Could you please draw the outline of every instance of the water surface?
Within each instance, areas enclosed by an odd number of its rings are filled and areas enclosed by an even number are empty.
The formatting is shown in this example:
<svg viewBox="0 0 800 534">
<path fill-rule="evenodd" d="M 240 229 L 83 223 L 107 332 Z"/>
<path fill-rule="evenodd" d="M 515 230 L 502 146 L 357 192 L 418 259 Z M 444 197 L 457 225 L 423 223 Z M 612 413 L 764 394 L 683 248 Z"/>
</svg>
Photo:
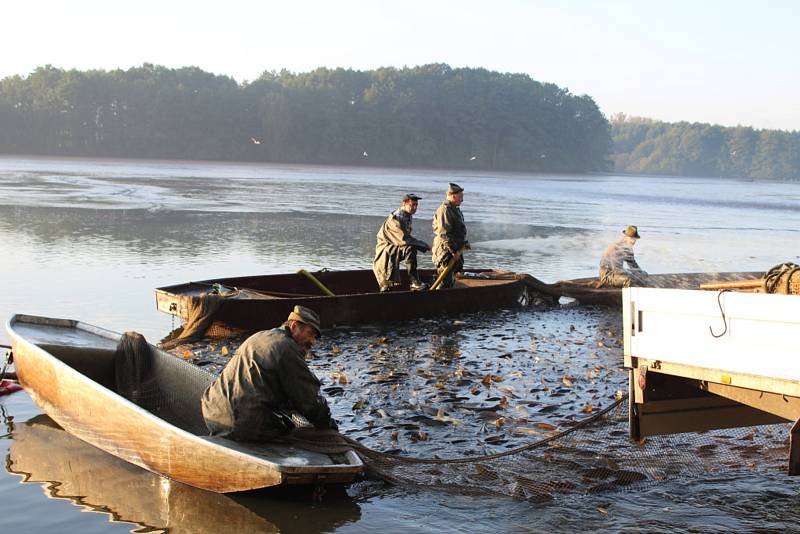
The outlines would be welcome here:
<svg viewBox="0 0 800 534">
<path fill-rule="evenodd" d="M 117 331 L 136 330 L 155 341 L 172 329 L 172 319 L 156 312 L 153 287 L 191 280 L 325 268 L 370 268 L 377 226 L 408 191 L 424 196 L 414 223 L 415 234 L 430 241 L 430 219 L 451 180 L 466 188 L 463 209 L 473 249 L 466 258 L 468 266 L 524 271 L 546 281 L 594 275 L 602 249 L 629 224 L 637 224 L 642 237 L 635 252 L 641 265 L 650 272 L 765 270 L 780 262 L 797 260 L 800 185 L 739 180 L 623 176 L 537 175 L 214 163 L 2 157 L 0 161 L 0 272 L 3 282 L 0 317 L 23 313 L 75 318 Z M 237 497 L 211 495 L 161 479 L 100 452 L 47 425 L 24 392 L 1 398 L 0 455 L 25 465 L 25 474 L 0 474 L 0 515 L 10 532 L 123 532 L 142 527 L 198 532 L 238 526 L 249 531 L 346 532 L 387 531 L 466 532 L 589 530 L 689 532 L 771 529 L 794 530 L 798 519 L 796 482 L 781 473 L 737 472 L 728 476 L 668 482 L 639 490 L 535 504 L 500 497 L 470 496 L 362 483 L 312 504 L 308 495 L 263 493 Z M 387 410 L 396 409 L 386 391 L 369 380 L 368 369 L 376 364 L 375 340 L 382 335 L 404 336 L 402 342 L 390 343 L 381 364 L 401 353 L 409 365 L 457 368 L 460 363 L 439 356 L 459 352 L 464 366 L 483 372 L 524 370 L 514 385 L 524 398 L 555 407 L 541 412 L 531 407 L 529 417 L 555 424 L 580 416 L 588 402 L 601 407 L 625 382 L 616 311 L 563 308 L 497 312 L 478 319 L 463 318 L 339 331 L 330 340 L 344 348 L 347 358 L 321 352 L 321 357 L 342 359 L 318 365 L 324 382 L 331 385 L 330 369 L 337 364 L 370 399 L 387 395 Z M 349 396 L 332 397 L 335 414 L 352 432 L 381 423 L 371 410 L 354 410 Z M 378 431 L 373 444 L 413 451 L 414 444 L 402 436 L 398 445 Z M 404 410 L 421 410 L 429 399 L 421 380 L 419 399 L 405 398 Z M 575 385 L 551 398 L 566 374 L 574 377 Z M 471 426 L 458 428 L 459 437 L 470 439 Z M 49 444 L 51 455 L 37 448 L 36 442 Z M 83 472 L 108 474 L 101 477 L 80 477 Z M 587 371 L 599 366 L 603 371 L 589 378 Z"/>
</svg>

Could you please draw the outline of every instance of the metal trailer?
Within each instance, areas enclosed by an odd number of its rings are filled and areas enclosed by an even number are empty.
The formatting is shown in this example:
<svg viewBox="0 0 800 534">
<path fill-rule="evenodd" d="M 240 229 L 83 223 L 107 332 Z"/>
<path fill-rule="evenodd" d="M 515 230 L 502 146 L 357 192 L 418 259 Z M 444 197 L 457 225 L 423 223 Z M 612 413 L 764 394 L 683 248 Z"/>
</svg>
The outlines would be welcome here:
<svg viewBox="0 0 800 534">
<path fill-rule="evenodd" d="M 630 288 L 623 290 L 624 363 L 629 372 L 630 411 L 629 416 L 631 437 L 637 440 L 649 436 L 795 421 L 790 434 L 789 474 L 800 474 L 800 298 L 796 295 L 643 288 Z"/>
</svg>

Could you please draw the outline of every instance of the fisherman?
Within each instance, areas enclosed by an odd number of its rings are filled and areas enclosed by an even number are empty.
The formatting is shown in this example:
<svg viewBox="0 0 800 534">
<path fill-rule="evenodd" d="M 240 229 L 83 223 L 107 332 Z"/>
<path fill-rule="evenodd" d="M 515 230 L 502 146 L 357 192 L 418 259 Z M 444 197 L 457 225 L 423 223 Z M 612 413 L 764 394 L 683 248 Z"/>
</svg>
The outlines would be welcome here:
<svg viewBox="0 0 800 534">
<path fill-rule="evenodd" d="M 202 413 L 211 435 L 242 441 L 267 441 L 289 433 L 294 429 L 290 413 L 295 411 L 304 417 L 318 429 L 338 429 L 326 401 L 320 394 L 320 382 L 307 366 L 304 356 L 320 335 L 320 317 L 311 309 L 297 305 L 280 327 L 255 333 L 244 341 L 220 375 L 206 390 L 202 399 Z"/>
<path fill-rule="evenodd" d="M 636 226 L 631 225 L 624 230 L 622 238 L 607 247 L 601 259 L 599 269 L 599 279 L 601 287 L 625 287 L 646 285 L 647 272 L 641 269 L 634 258 L 633 248 L 640 237 Z M 626 263 L 629 269 L 623 268 Z"/>
<path fill-rule="evenodd" d="M 471 248 L 466 240 L 466 227 L 460 207 L 463 201 L 464 189 L 455 183 L 450 183 L 447 192 L 445 201 L 439 206 L 434 215 L 432 223 L 434 237 L 433 244 L 432 260 L 440 276 L 447 268 L 452 260 L 454 265 L 443 280 L 440 287 L 445 288 L 451 288 L 455 286 L 455 274 L 464 270 L 463 251 Z"/>
<path fill-rule="evenodd" d="M 404 196 L 400 207 L 389 215 L 383 223 L 377 233 L 377 241 L 373 263 L 373 270 L 381 292 L 389 290 L 393 287 L 399 285 L 399 264 L 402 260 L 406 263 L 410 284 L 410 289 L 414 291 L 427 289 L 427 285 L 420 280 L 417 267 L 417 252 L 429 252 L 430 246 L 426 243 L 412 236 L 412 219 L 418 208 L 418 202 L 422 197 L 409 193 Z"/>
</svg>

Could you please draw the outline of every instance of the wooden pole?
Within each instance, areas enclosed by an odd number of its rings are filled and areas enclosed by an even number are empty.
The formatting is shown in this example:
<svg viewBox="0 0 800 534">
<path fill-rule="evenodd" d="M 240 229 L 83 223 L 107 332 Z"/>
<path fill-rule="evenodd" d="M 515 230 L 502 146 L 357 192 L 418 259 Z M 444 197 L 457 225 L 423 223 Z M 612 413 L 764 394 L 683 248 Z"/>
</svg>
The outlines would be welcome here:
<svg viewBox="0 0 800 534">
<path fill-rule="evenodd" d="M 325 295 L 330 296 L 335 296 L 335 294 L 330 290 L 321 282 L 314 276 L 310 273 L 304 269 L 298 269 L 297 273 L 298 273 L 306 277 L 318 287 Z"/>
<path fill-rule="evenodd" d="M 430 290 L 438 290 L 446 276 L 451 272 L 456 263 L 463 253 L 465 247 L 461 247 L 453 256 L 446 267 L 444 271 L 441 272 L 437 278 L 433 283 L 430 288 Z"/>
<path fill-rule="evenodd" d="M 765 283 L 765 279 L 755 279 L 753 280 L 743 280 L 720 282 L 700 284 L 700 289 L 710 290 L 729 289 L 752 289 L 760 287 Z"/>
</svg>

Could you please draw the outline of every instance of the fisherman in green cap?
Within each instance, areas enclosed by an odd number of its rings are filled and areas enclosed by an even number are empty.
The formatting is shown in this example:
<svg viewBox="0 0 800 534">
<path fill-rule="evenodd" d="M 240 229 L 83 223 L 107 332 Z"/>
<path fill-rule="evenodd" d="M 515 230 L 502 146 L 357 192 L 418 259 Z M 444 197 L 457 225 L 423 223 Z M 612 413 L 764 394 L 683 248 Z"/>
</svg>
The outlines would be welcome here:
<svg viewBox="0 0 800 534">
<path fill-rule="evenodd" d="M 445 201 L 439 206 L 434 215 L 432 223 L 434 237 L 433 244 L 432 260 L 440 274 L 446 270 L 450 262 L 454 260 L 454 266 L 443 280 L 440 287 L 445 288 L 451 288 L 455 286 L 455 274 L 464 270 L 463 251 L 470 248 L 469 244 L 465 237 L 467 233 L 463 215 L 459 207 L 463 203 L 464 189 L 457 184 L 450 183 L 447 192 Z"/>
<path fill-rule="evenodd" d="M 239 441 L 268 441 L 292 431 L 291 413 L 296 412 L 303 416 L 318 429 L 338 429 L 326 400 L 320 395 L 320 382 L 305 363 L 305 355 L 320 335 L 320 318 L 312 309 L 297 305 L 280 327 L 253 334 L 242 343 L 217 379 L 205 391 L 201 404 L 203 416 L 211 434 Z"/>
<path fill-rule="evenodd" d="M 619 287 L 642 286 L 646 285 L 647 273 L 639 267 L 634 257 L 633 248 L 640 237 L 637 227 L 630 225 L 623 232 L 623 237 L 607 247 L 600 261 L 599 274 L 600 285 L 606 287 Z M 626 263 L 629 269 L 624 269 Z"/>
<path fill-rule="evenodd" d="M 373 263 L 373 270 L 381 292 L 389 290 L 393 287 L 400 285 L 399 276 L 399 262 L 404 261 L 407 267 L 411 291 L 427 289 L 427 285 L 420 280 L 417 267 L 417 252 L 427 252 L 431 249 L 428 244 L 412 236 L 412 219 L 418 208 L 418 201 L 422 198 L 410 192 L 404 196 L 401 206 L 387 217 L 379 229 L 377 235 L 377 241 Z"/>
</svg>

